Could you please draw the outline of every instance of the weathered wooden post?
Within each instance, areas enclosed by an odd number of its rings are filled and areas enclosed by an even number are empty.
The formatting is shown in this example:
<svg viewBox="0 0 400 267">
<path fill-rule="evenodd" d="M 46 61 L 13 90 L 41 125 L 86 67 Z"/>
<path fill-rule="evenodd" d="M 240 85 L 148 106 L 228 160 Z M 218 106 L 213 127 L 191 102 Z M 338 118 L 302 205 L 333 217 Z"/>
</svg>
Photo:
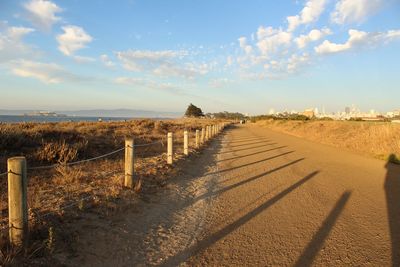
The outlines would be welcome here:
<svg viewBox="0 0 400 267">
<path fill-rule="evenodd" d="M 132 138 L 126 138 L 125 141 L 125 175 L 124 186 L 129 188 L 133 188 L 134 184 L 134 139 Z"/>
<path fill-rule="evenodd" d="M 10 243 L 15 246 L 21 246 L 27 244 L 28 231 L 28 218 L 27 195 L 27 166 L 25 157 L 14 157 L 7 160 L 8 167 L 8 195 L 9 229 L 9 235 Z"/>
<path fill-rule="evenodd" d="M 197 128 L 195 138 L 196 141 L 195 145 L 197 149 L 198 148 L 200 147 L 200 132 Z"/>
<path fill-rule="evenodd" d="M 167 162 L 168 164 L 172 164 L 173 162 L 173 135 L 170 131 L 167 136 Z"/>
<path fill-rule="evenodd" d="M 207 125 L 206 127 L 205 140 L 208 141 L 209 139 L 209 126 Z"/>
<path fill-rule="evenodd" d="M 188 132 L 186 129 L 184 132 L 184 155 L 188 156 L 187 155 L 189 154 L 188 145 Z"/>
<path fill-rule="evenodd" d="M 204 126 L 201 131 L 201 144 L 204 144 L 205 138 L 205 131 Z"/>
</svg>

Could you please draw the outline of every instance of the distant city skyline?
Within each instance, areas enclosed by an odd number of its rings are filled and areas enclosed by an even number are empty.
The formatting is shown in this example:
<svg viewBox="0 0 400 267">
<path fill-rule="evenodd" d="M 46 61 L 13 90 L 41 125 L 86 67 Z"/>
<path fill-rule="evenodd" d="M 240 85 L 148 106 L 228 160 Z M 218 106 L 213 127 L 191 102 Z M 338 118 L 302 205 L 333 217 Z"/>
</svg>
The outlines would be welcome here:
<svg viewBox="0 0 400 267">
<path fill-rule="evenodd" d="M 0 109 L 60 110 L 111 109 L 123 108 L 160 111 L 181 112 L 192 102 L 207 112 L 229 111 L 253 114 L 265 114 L 271 106 L 280 111 L 285 108 L 300 110 L 310 107 L 324 108 L 328 111 L 335 112 L 344 108 L 346 103 L 356 103 L 361 110 L 391 111 L 399 108 L 400 90 L 399 62 L 400 58 L 400 3 L 395 0 L 310 0 L 256 1 L 250 3 L 241 1 L 147 1 L 143 0 L 110 2 L 98 0 L 92 1 L 4 0 L 0 4 Z"/>
</svg>

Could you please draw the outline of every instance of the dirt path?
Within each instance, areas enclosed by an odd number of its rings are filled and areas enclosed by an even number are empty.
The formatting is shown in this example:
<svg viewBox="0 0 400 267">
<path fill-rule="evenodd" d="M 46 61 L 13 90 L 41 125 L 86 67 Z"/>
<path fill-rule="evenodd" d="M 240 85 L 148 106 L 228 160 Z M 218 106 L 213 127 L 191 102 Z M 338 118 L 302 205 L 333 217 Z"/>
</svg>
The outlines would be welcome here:
<svg viewBox="0 0 400 267">
<path fill-rule="evenodd" d="M 310 266 L 400 266 L 400 234 L 398 225 L 400 221 L 400 167 L 376 160 L 251 125 L 237 126 L 230 130 L 195 162 L 189 163 L 191 169 L 186 176 L 175 180 L 150 203 L 142 205 L 144 208 L 121 215 L 114 221 L 88 229 L 82 237 L 79 257 L 67 262 L 71 265 L 98 266 L 146 266 L 150 265 L 173 266 Z"/>
</svg>

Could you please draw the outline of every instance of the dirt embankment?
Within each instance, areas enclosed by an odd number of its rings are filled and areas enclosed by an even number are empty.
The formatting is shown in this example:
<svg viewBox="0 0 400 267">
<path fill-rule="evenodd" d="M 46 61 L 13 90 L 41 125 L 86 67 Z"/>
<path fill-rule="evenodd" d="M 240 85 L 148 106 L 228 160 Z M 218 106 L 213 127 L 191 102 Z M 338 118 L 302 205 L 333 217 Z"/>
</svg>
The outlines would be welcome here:
<svg viewBox="0 0 400 267">
<path fill-rule="evenodd" d="M 302 121 L 266 120 L 255 123 L 273 130 L 293 135 L 299 137 L 340 148 L 344 148 L 356 152 L 369 155 L 375 158 L 386 160 L 389 159 L 396 163 L 400 163 L 400 125 L 389 123 L 361 122 L 327 121 Z M 390 157 L 393 153 L 395 156 Z"/>
</svg>

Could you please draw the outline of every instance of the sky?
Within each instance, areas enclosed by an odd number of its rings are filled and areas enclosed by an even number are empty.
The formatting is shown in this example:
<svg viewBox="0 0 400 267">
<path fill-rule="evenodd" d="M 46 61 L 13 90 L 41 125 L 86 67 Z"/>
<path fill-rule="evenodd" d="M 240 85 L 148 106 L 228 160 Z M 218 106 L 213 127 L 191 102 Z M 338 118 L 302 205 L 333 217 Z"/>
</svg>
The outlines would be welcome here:
<svg viewBox="0 0 400 267">
<path fill-rule="evenodd" d="M 162 111 L 183 111 L 190 102 L 207 112 L 234 111 L 252 114 L 265 114 L 272 108 L 276 110 L 302 110 L 313 107 L 330 111 L 337 111 L 353 104 L 364 110 L 374 109 L 383 112 L 400 109 L 400 0 L 283 0 L 279 1 L 255 0 L 251 1 L 231 0 L 137 0 L 119 1 L 97 0 L 88 1 L 0 0 L 0 109 L 76 110 L 81 109 L 116 109 L 123 108 Z"/>
</svg>

